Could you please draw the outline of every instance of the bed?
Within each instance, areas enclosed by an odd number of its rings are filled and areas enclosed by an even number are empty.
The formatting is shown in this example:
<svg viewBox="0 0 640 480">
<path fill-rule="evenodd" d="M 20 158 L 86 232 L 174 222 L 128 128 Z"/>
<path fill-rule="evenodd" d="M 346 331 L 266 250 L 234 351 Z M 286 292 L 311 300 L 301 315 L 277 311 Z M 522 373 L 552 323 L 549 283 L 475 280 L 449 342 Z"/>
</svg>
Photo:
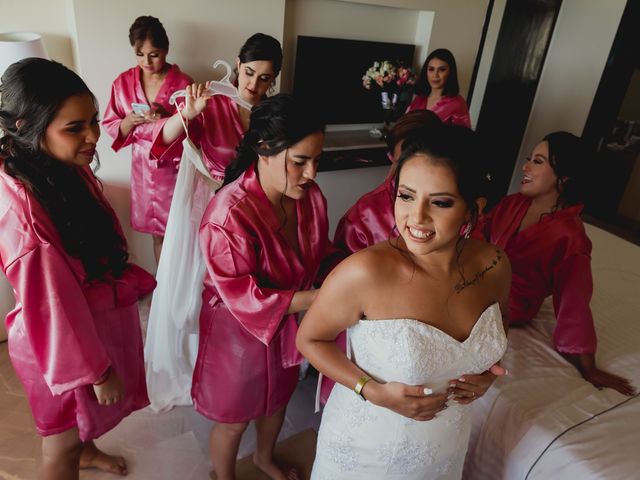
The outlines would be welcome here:
<svg viewBox="0 0 640 480">
<path fill-rule="evenodd" d="M 529 326 L 509 331 L 509 348 L 502 363 L 509 371 L 509 376 L 499 378 L 485 395 L 473 404 L 473 427 L 463 476 L 464 480 L 509 480 L 594 479 L 621 480 L 640 478 L 640 398 L 624 396 L 610 389 L 598 390 L 582 379 L 576 369 L 566 362 L 552 347 L 551 334 L 555 320 L 551 301 L 547 299 L 535 320 Z M 634 245 L 588 224 L 587 232 L 593 243 L 592 265 L 594 278 L 594 293 L 591 304 L 599 340 L 597 362 L 601 368 L 630 379 L 637 390 L 640 386 L 640 246 Z"/>
</svg>

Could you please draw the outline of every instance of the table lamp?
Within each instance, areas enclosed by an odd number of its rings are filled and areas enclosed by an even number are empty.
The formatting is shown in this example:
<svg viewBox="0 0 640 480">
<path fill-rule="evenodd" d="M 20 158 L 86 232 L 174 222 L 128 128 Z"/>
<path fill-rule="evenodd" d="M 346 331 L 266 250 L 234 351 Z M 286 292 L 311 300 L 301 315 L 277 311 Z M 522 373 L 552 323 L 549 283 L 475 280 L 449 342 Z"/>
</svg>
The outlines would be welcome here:
<svg viewBox="0 0 640 480">
<path fill-rule="evenodd" d="M 17 32 L 11 32 L 7 33 L 0 33 L 0 77 L 8 66 L 24 58 L 31 57 L 49 58 L 42 42 L 41 36 L 35 33 Z"/>
</svg>

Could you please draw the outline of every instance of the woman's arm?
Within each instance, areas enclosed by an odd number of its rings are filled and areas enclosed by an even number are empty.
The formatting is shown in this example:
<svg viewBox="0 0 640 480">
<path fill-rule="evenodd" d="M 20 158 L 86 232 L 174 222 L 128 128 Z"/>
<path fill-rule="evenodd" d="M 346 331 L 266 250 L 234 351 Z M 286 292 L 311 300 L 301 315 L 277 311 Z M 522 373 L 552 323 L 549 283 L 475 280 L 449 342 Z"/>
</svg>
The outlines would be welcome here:
<svg viewBox="0 0 640 480">
<path fill-rule="evenodd" d="M 612 388 L 625 395 L 631 395 L 636 392 L 627 379 L 609 373 L 597 368 L 595 360 L 596 336 L 594 324 L 589 304 L 592 294 L 593 286 L 590 257 L 586 254 L 575 254 L 563 259 L 554 272 L 553 301 L 557 322 L 554 332 L 554 343 L 557 350 L 571 363 L 578 369 L 583 377 L 597 388 Z"/>
<path fill-rule="evenodd" d="M 70 268 L 64 255 L 53 244 L 41 244 L 6 267 L 6 274 L 11 284 L 16 287 L 17 300 L 22 306 L 23 328 L 33 351 L 34 360 L 38 365 L 49 388 L 54 395 L 59 395 L 84 385 L 91 385 L 99 380 L 111 363 L 103 344 L 96 330 L 93 316 L 77 278 Z"/>
<path fill-rule="evenodd" d="M 461 96 L 457 96 L 455 99 L 454 105 L 447 122 L 444 123 L 450 123 L 454 125 L 462 126 L 467 128 L 471 128 L 471 122 L 469 110 L 465 100 Z"/>
<path fill-rule="evenodd" d="M 367 294 L 371 291 L 371 277 L 368 271 L 368 257 L 365 252 L 348 258 L 338 266 L 326 279 L 315 300 L 306 314 L 299 329 L 297 339 L 297 347 L 314 366 L 321 372 L 349 389 L 353 389 L 367 374 L 348 358 L 338 347 L 335 340 L 339 333 L 358 322 L 362 316 Z M 446 394 L 426 395 L 423 386 L 410 386 L 396 382 L 380 383 L 371 378 L 364 386 L 361 391 L 362 396 L 374 404 L 388 408 L 404 416 L 418 420 L 430 420 L 446 406 Z"/>
<path fill-rule="evenodd" d="M 194 83 L 186 87 L 185 104 L 181 112 L 178 108 L 176 113 L 165 122 L 162 132 L 162 140 L 167 146 L 175 140 L 184 132 L 182 121 L 179 116 L 182 115 L 185 120 L 192 120 L 204 111 L 208 101 L 212 96 L 208 89 L 211 82 L 207 82 L 204 84 L 198 84 Z"/>
<path fill-rule="evenodd" d="M 314 289 L 308 290 L 298 291 L 294 293 L 288 310 L 287 311 L 288 314 L 298 313 L 305 310 L 308 310 L 317 295 L 318 290 Z"/>
<path fill-rule="evenodd" d="M 628 379 L 604 371 L 597 368 L 595 360 L 595 354 L 562 354 L 564 358 L 574 365 L 581 374 L 583 378 L 599 389 L 606 388 L 611 388 L 625 395 L 630 396 L 636 394 L 636 389 L 630 383 Z"/>
<path fill-rule="evenodd" d="M 126 88 L 126 77 L 120 76 L 112 85 L 110 99 L 105 109 L 103 116 L 102 125 L 107 132 L 113 139 L 112 148 L 116 151 L 131 144 L 133 140 L 131 133 L 136 126 L 145 123 L 145 117 L 137 115 L 130 109 L 130 103 L 136 100 L 128 94 L 129 89 Z"/>
<path fill-rule="evenodd" d="M 147 122 L 147 120 L 144 116 L 138 115 L 132 111 L 123 118 L 119 125 L 119 132 L 122 137 L 127 137 L 132 130 L 139 125 Z"/>
<path fill-rule="evenodd" d="M 269 345 L 279 330 L 284 318 L 289 314 L 307 309 L 315 296 L 315 290 L 299 291 L 265 287 L 258 279 L 258 259 L 256 251 L 262 249 L 264 245 L 256 244 L 256 239 L 245 236 L 240 232 L 227 229 L 213 223 L 205 222 L 200 229 L 200 244 L 208 270 L 219 296 L 233 315 L 249 333 L 266 345 Z M 286 262 L 286 259 L 274 257 L 272 261 Z"/>
</svg>

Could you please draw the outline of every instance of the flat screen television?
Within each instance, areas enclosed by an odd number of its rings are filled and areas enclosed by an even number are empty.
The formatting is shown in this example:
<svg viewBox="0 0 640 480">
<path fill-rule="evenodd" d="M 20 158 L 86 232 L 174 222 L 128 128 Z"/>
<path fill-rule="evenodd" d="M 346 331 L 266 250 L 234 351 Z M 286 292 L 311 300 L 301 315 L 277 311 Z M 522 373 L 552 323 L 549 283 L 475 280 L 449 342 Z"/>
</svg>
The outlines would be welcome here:
<svg viewBox="0 0 640 480">
<path fill-rule="evenodd" d="M 327 124 L 361 124 L 382 123 L 384 119 L 379 91 L 369 91 L 362 86 L 362 77 L 366 71 L 376 61 L 389 60 L 411 66 L 413 62 L 415 45 L 304 36 L 298 36 L 294 76 L 294 84 L 293 93 L 296 98 L 304 103 L 314 104 L 319 108 Z"/>
</svg>

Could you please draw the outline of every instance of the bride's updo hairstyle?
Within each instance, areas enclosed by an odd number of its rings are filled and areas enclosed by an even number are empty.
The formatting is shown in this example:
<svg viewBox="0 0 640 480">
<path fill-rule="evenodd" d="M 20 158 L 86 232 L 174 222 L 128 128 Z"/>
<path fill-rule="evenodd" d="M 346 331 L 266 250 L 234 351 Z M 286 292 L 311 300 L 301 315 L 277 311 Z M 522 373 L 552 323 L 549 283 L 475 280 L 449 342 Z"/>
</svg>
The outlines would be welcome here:
<svg viewBox="0 0 640 480">
<path fill-rule="evenodd" d="M 109 206 L 102 204 L 84 177 L 80 167 L 66 164 L 48 155 L 42 147 L 47 129 L 66 100 L 77 95 L 89 95 L 96 104 L 95 98 L 83 80 L 76 74 L 58 62 L 38 58 L 26 58 L 9 66 L 0 79 L 0 155 L 4 160 L 4 170 L 23 184 L 35 197 L 48 214 L 56 229 L 68 254 L 81 260 L 89 280 L 99 278 L 109 273 L 119 277 L 125 267 L 128 256 L 124 238 L 117 232 Z"/>
<path fill-rule="evenodd" d="M 478 134 L 465 127 L 444 125 L 435 125 L 428 128 L 413 131 L 405 138 L 401 154 L 397 164 L 394 181 L 394 200 L 397 196 L 400 174 L 404 165 L 408 160 L 416 155 L 428 155 L 430 159 L 438 164 L 445 165 L 453 172 L 459 192 L 465 202 L 471 217 L 471 230 L 475 227 L 479 214 L 476 199 L 486 196 L 488 176 L 481 162 L 483 156 Z"/>
<path fill-rule="evenodd" d="M 290 95 L 286 94 L 278 94 L 261 102 L 252 108 L 249 128 L 238 147 L 236 158 L 226 169 L 223 187 L 237 179 L 251 165 L 256 163 L 259 156 L 274 156 L 294 145 L 310 134 L 324 131 L 324 124 L 313 111 L 305 108 Z"/>
</svg>

